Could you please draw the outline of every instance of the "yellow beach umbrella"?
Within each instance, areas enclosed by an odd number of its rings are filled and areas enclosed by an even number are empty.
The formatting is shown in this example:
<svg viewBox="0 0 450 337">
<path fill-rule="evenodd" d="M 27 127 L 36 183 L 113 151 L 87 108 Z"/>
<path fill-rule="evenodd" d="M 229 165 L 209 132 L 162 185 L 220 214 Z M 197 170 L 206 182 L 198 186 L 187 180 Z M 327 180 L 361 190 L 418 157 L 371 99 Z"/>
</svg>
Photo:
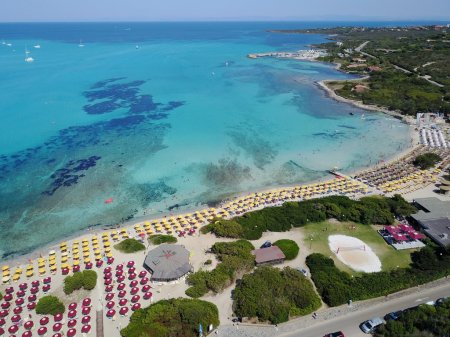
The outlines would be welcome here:
<svg viewBox="0 0 450 337">
<path fill-rule="evenodd" d="M 27 278 L 28 277 L 32 277 L 34 274 L 32 270 L 28 270 L 26 273 Z"/>
<path fill-rule="evenodd" d="M 45 268 L 41 268 L 38 270 L 40 275 L 42 275 L 46 273 L 46 269 Z"/>
<path fill-rule="evenodd" d="M 14 274 L 13 277 L 13 281 L 18 281 L 20 278 L 20 274 Z"/>
<path fill-rule="evenodd" d="M 4 265 L 3 267 L 2 265 L 2 271 L 6 271 L 9 270 L 9 266 L 8 265 Z"/>
</svg>

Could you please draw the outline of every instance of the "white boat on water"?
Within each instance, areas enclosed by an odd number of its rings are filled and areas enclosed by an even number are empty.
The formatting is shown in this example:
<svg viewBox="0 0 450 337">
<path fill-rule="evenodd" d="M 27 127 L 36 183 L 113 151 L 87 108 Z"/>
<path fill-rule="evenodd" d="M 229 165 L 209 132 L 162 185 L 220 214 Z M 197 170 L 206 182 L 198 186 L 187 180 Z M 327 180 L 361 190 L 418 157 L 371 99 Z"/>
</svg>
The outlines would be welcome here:
<svg viewBox="0 0 450 337">
<path fill-rule="evenodd" d="M 81 39 L 78 46 L 80 47 L 80 48 L 85 46 L 82 42 L 82 41 Z"/>
<path fill-rule="evenodd" d="M 42 47 L 38 44 L 34 46 L 35 49 L 39 49 Z"/>
<path fill-rule="evenodd" d="M 7 46 L 10 47 L 13 45 L 10 43 L 6 43 Z"/>
<path fill-rule="evenodd" d="M 29 63 L 34 62 L 34 59 L 29 55 L 30 53 L 26 48 L 25 50 L 25 62 Z"/>
</svg>

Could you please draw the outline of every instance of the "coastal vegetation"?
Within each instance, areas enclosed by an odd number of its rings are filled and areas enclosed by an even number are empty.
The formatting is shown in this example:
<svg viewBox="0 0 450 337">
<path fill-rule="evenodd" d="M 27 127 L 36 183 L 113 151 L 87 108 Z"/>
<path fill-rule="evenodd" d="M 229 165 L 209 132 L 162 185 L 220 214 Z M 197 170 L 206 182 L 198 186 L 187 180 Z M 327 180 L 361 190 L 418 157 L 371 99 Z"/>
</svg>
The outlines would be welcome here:
<svg viewBox="0 0 450 337">
<path fill-rule="evenodd" d="M 242 279 L 238 284 L 233 292 L 233 304 L 235 314 L 240 317 L 256 317 L 261 321 L 269 321 L 273 324 L 283 323 L 293 317 L 308 314 L 321 307 L 321 302 L 315 291 L 311 282 L 298 271 L 292 268 L 286 267 L 282 270 L 268 266 L 257 268 L 252 274 L 244 275 Z"/>
<path fill-rule="evenodd" d="M 149 240 L 149 242 L 155 245 L 158 245 L 164 243 L 175 243 L 177 242 L 177 238 L 171 235 L 155 234 L 156 235 L 151 235 L 148 240 Z"/>
<path fill-rule="evenodd" d="M 418 156 L 414 159 L 413 164 L 423 170 L 428 169 L 433 167 L 443 159 L 438 155 L 434 153 L 428 152 L 430 153 L 425 153 Z"/>
<path fill-rule="evenodd" d="M 378 196 L 363 197 L 359 200 L 353 200 L 345 196 L 331 196 L 298 202 L 288 202 L 279 207 L 272 207 L 247 213 L 242 216 L 234 218 L 230 220 L 216 219 L 201 229 L 203 233 L 211 232 L 220 237 L 238 237 L 250 240 L 255 240 L 261 238 L 263 232 L 268 231 L 279 232 L 288 231 L 293 227 L 301 227 L 309 223 L 321 222 L 331 218 L 341 221 L 351 221 L 364 224 L 393 224 L 395 214 L 406 216 L 415 212 L 415 208 L 408 203 L 398 194 L 390 198 Z"/>
<path fill-rule="evenodd" d="M 318 253 L 313 253 L 307 257 L 306 263 L 311 272 L 311 277 L 316 287 L 324 302 L 331 306 L 337 306 L 348 302 L 350 299 L 354 301 L 363 300 L 390 294 L 400 290 L 412 287 L 432 281 L 450 274 L 450 252 L 440 248 L 432 246 L 427 246 L 420 250 L 411 254 L 412 262 L 411 266 L 407 268 L 399 268 L 389 271 L 384 271 L 373 273 L 367 273 L 355 276 L 349 274 L 338 269 L 335 265 L 332 259 Z"/>
<path fill-rule="evenodd" d="M 64 304 L 60 301 L 58 297 L 54 296 L 47 295 L 40 298 L 37 303 L 35 310 L 37 314 L 44 315 L 55 315 L 59 313 L 61 313 L 61 314 L 65 312 L 65 308 Z"/>
<path fill-rule="evenodd" d="M 117 244 L 113 247 L 123 253 L 134 253 L 140 251 L 145 250 L 145 245 L 141 242 L 135 239 L 128 238 Z"/>
<path fill-rule="evenodd" d="M 220 262 L 214 270 L 210 271 L 200 270 L 187 276 L 187 282 L 190 287 L 185 291 L 186 295 L 196 298 L 204 295 L 210 291 L 217 293 L 229 286 L 235 279 L 239 277 L 245 272 L 252 270 L 254 266 L 254 257 L 250 252 L 255 248 L 251 243 L 245 240 L 239 240 L 232 242 L 224 242 L 216 243 L 212 246 L 211 250 L 217 257 Z"/>
<path fill-rule="evenodd" d="M 122 337 L 195 337 L 199 335 L 199 330 L 200 324 L 205 332 L 209 325 L 218 326 L 219 324 L 218 310 L 217 306 L 209 302 L 196 299 L 177 298 L 177 299 L 162 300 L 155 303 L 146 308 L 135 311 L 131 316 L 129 325 L 120 331 Z"/>
<path fill-rule="evenodd" d="M 0 302 L 3 298 L 3 295 L 0 291 Z"/>
<path fill-rule="evenodd" d="M 384 325 L 380 326 L 374 335 L 376 337 L 401 337 L 420 336 L 433 337 L 446 336 L 450 330 L 450 299 L 446 299 L 439 303 L 436 307 L 424 304 L 404 311 L 397 320 L 390 320 Z"/>
<path fill-rule="evenodd" d="M 68 276 L 64 279 L 64 283 L 63 290 L 66 295 L 70 294 L 79 289 L 91 290 L 95 288 L 97 280 L 97 273 L 92 270 L 83 270 L 85 271 L 74 273 L 73 276 Z"/>
<path fill-rule="evenodd" d="M 274 242 L 273 245 L 279 247 L 282 252 L 284 253 L 286 261 L 287 260 L 291 260 L 295 259 L 298 255 L 299 251 L 299 247 L 295 241 L 287 239 L 281 239 Z"/>
</svg>

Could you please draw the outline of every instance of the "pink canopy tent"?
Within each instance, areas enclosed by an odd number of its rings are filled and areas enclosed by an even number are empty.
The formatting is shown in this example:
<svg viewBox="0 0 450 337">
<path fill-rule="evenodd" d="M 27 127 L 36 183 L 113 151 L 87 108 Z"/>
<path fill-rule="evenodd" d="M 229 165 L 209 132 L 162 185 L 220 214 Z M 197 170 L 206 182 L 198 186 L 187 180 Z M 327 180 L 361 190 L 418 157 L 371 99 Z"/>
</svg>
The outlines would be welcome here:
<svg viewBox="0 0 450 337">
<path fill-rule="evenodd" d="M 413 239 L 416 240 L 420 240 L 425 238 L 426 236 L 424 234 L 417 232 L 411 232 L 407 234 Z"/>
<path fill-rule="evenodd" d="M 399 233 L 400 232 L 400 228 L 396 226 L 385 226 L 384 229 L 389 233 L 392 235 L 396 233 Z"/>
<path fill-rule="evenodd" d="M 397 233 L 395 233 L 392 235 L 395 240 L 398 241 L 407 241 L 408 239 L 405 235 Z"/>
<path fill-rule="evenodd" d="M 403 224 L 399 225 L 399 226 L 402 231 L 407 232 L 415 231 L 413 227 L 409 225 Z"/>
</svg>

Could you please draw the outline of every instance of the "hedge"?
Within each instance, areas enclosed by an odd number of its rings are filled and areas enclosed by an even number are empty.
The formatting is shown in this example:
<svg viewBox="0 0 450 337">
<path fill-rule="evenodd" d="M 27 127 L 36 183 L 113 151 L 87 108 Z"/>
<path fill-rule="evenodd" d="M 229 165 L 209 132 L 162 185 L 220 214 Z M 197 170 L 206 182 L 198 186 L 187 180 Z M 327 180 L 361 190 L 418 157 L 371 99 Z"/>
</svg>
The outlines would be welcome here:
<svg viewBox="0 0 450 337">
<path fill-rule="evenodd" d="M 119 243 L 115 245 L 114 244 L 114 248 L 124 253 L 132 253 L 140 251 L 145 250 L 145 245 L 143 244 L 139 241 L 138 240 L 129 238 L 130 239 L 126 239 Z"/>
<path fill-rule="evenodd" d="M 431 168 L 435 166 L 435 164 L 439 163 L 442 159 L 439 155 L 429 152 L 431 153 L 425 153 L 418 156 L 414 159 L 413 164 L 418 167 L 422 169 L 422 170 Z"/>
<path fill-rule="evenodd" d="M 41 297 L 38 301 L 35 309 L 37 314 L 46 315 L 55 315 L 59 313 L 61 313 L 61 314 L 65 312 L 65 307 L 63 303 L 55 296 L 51 296 L 49 295 L 47 296 Z"/>
<path fill-rule="evenodd" d="M 282 239 L 273 243 L 273 245 L 279 247 L 280 249 L 284 254 L 286 258 L 286 260 L 291 260 L 295 259 L 298 255 L 299 251 L 299 247 L 295 241 L 287 239 Z"/>
<path fill-rule="evenodd" d="M 82 272 L 77 272 L 72 275 L 74 276 L 67 276 L 64 280 L 64 285 L 63 289 L 66 294 L 70 294 L 77 290 L 82 288 L 86 290 L 91 290 L 95 288 L 97 280 L 97 273 L 92 270 L 85 270 Z"/>
<path fill-rule="evenodd" d="M 149 240 L 149 242 L 155 245 L 157 245 L 165 243 L 177 243 L 177 238 L 171 235 L 155 234 L 156 235 L 151 235 L 148 240 Z"/>
</svg>

